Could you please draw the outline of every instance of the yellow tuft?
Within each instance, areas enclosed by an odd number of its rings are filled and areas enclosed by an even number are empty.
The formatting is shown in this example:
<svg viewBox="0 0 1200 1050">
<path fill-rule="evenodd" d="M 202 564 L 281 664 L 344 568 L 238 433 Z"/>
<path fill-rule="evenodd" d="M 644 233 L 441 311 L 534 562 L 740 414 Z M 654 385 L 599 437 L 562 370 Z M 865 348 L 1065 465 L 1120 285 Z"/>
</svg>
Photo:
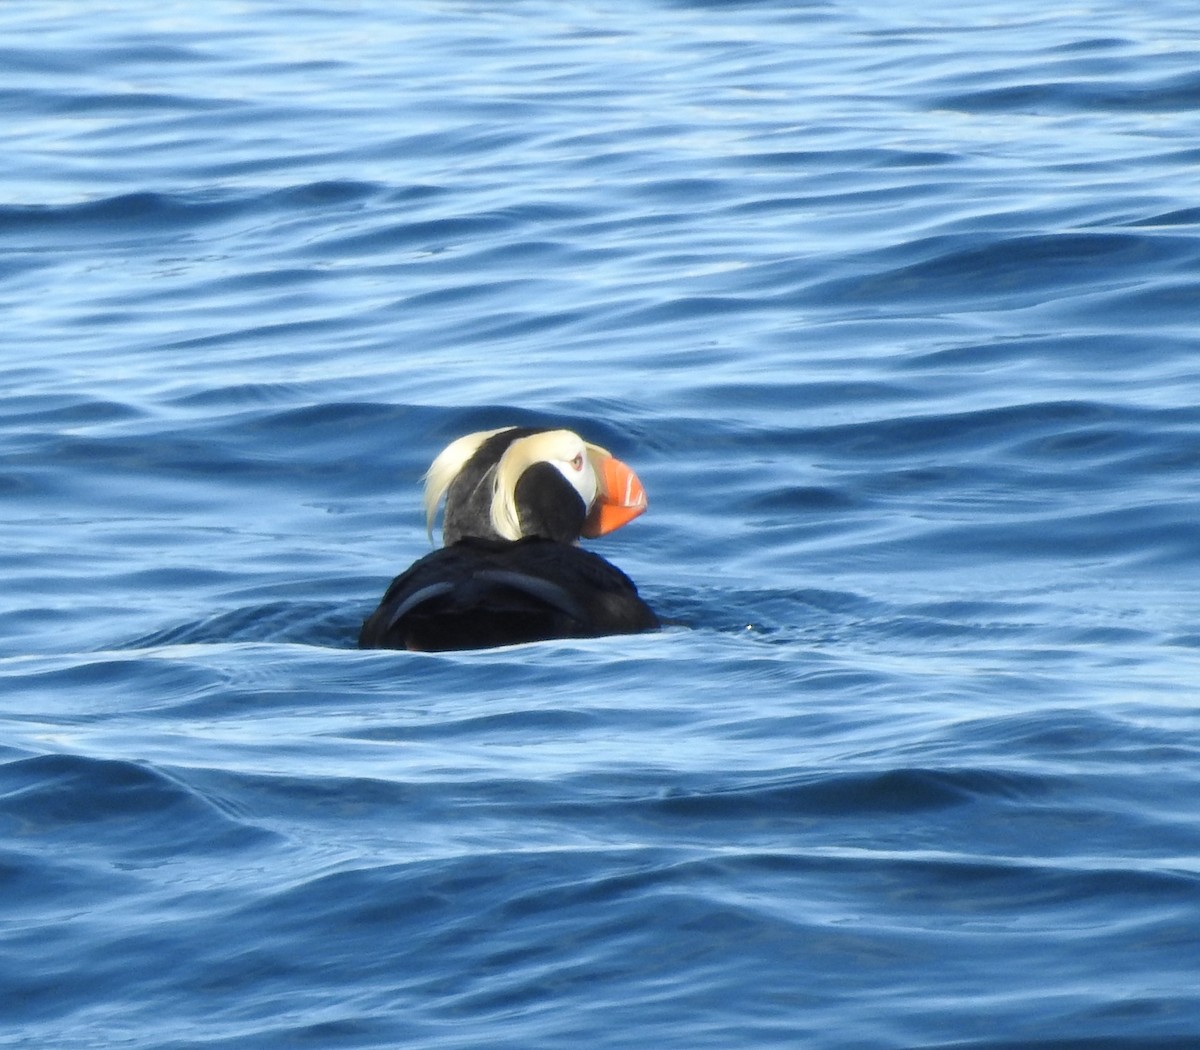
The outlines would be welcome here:
<svg viewBox="0 0 1200 1050">
<path fill-rule="evenodd" d="M 477 432 L 463 436 L 452 442 L 436 456 L 424 476 L 424 489 L 423 502 L 426 515 L 427 531 L 431 544 L 433 540 L 433 528 L 439 504 L 453 481 L 484 442 L 491 437 L 514 427 L 503 427 L 498 429 Z"/>
<path fill-rule="evenodd" d="M 514 441 L 507 448 L 497 464 L 492 483 L 491 520 L 492 526 L 499 535 L 510 540 L 520 539 L 522 535 L 518 512 L 515 501 L 515 487 L 521 476 L 529 467 L 538 462 L 554 460 L 569 461 L 578 445 L 582 444 L 594 470 L 596 462 L 610 454 L 606 450 L 583 441 L 576 433 L 565 429 L 537 433 Z"/>
</svg>

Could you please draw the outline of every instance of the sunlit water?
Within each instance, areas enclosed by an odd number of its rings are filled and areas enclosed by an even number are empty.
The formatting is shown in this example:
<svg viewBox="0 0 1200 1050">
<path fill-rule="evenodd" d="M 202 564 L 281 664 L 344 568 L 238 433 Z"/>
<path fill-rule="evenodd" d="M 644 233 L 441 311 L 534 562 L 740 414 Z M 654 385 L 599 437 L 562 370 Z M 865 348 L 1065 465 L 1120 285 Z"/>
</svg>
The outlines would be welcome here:
<svg viewBox="0 0 1200 1050">
<path fill-rule="evenodd" d="M 0 166 L 0 698 L 0 1043 L 32 1047 L 720 1047 L 1190 1048 L 1200 1044 L 1200 625 L 1200 47 L 1194 6 L 1182 3 L 848 5 L 831 3 L 358 4 L 0 4 L 4 164 Z M 437 656 L 353 651 L 355 632 L 392 575 L 426 550 L 418 481 L 433 454 L 461 432 L 511 423 L 571 425 L 634 465 L 650 493 L 650 513 L 594 548 L 625 569 L 671 627 L 658 635 Z"/>
</svg>

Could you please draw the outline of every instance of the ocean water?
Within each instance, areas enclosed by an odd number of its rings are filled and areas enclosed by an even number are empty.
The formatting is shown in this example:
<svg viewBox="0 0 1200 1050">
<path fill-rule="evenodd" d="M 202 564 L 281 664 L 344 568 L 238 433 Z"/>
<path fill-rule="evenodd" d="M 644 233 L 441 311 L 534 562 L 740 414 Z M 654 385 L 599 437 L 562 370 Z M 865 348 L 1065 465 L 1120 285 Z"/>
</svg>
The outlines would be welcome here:
<svg viewBox="0 0 1200 1050">
<path fill-rule="evenodd" d="M 1200 28 L 1193 4 L 1166 0 L 887 5 L 699 0 L 116 3 L 7 0 L 0 8 L 0 317 L 0 1045 L 45 1048 L 877 1048 L 1189 1048 L 1200 1046 Z M 635 466 L 651 498 L 647 515 L 593 547 L 627 571 L 671 627 L 658 634 L 442 655 L 354 651 L 355 632 L 392 575 L 427 550 L 418 480 L 434 453 L 461 432 L 512 423 L 572 425 Z"/>
</svg>

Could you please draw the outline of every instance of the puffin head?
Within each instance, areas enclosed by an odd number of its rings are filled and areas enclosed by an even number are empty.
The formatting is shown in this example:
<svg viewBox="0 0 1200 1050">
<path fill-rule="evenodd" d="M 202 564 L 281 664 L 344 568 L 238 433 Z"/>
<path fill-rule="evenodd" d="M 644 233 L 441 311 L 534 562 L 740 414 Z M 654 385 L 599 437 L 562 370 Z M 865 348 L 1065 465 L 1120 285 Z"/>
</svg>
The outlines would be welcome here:
<svg viewBox="0 0 1200 1050">
<path fill-rule="evenodd" d="M 645 491 L 633 470 L 602 448 L 585 441 L 577 434 L 565 429 L 506 428 L 470 434 L 453 442 L 436 457 L 425 477 L 425 507 L 430 535 L 443 494 L 446 500 L 443 524 L 444 542 L 448 545 L 466 537 L 515 540 L 534 535 L 570 544 L 582 537 L 593 538 L 615 530 L 643 513 L 648 506 Z"/>
</svg>

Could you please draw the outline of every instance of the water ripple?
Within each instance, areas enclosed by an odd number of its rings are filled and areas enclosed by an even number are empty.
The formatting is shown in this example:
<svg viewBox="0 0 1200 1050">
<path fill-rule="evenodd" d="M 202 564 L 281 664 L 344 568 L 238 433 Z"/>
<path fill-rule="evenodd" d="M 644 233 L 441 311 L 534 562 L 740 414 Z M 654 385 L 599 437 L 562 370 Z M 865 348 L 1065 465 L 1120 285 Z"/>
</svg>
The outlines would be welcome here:
<svg viewBox="0 0 1200 1050">
<path fill-rule="evenodd" d="M 0 292 L 7 352 L 0 361 L 0 733 L 1 1042 L 56 1047 L 625 1047 L 632 1032 L 668 1047 L 1180 1047 L 1196 1044 L 1197 759 L 1195 582 L 1200 550 L 1195 109 L 1200 102 L 1192 13 L 1169 1 L 913 11 L 826 3 L 385 4 L 176 7 L 96 0 L 83 20 L 63 5 L 0 4 L 7 153 L 0 179 Z M 572 426 L 634 465 L 650 493 L 650 513 L 594 546 L 630 574 L 669 626 L 652 635 L 435 655 L 354 650 L 357 627 L 392 575 L 427 550 L 419 488 L 431 456 L 460 433 L 510 424 Z"/>
</svg>

